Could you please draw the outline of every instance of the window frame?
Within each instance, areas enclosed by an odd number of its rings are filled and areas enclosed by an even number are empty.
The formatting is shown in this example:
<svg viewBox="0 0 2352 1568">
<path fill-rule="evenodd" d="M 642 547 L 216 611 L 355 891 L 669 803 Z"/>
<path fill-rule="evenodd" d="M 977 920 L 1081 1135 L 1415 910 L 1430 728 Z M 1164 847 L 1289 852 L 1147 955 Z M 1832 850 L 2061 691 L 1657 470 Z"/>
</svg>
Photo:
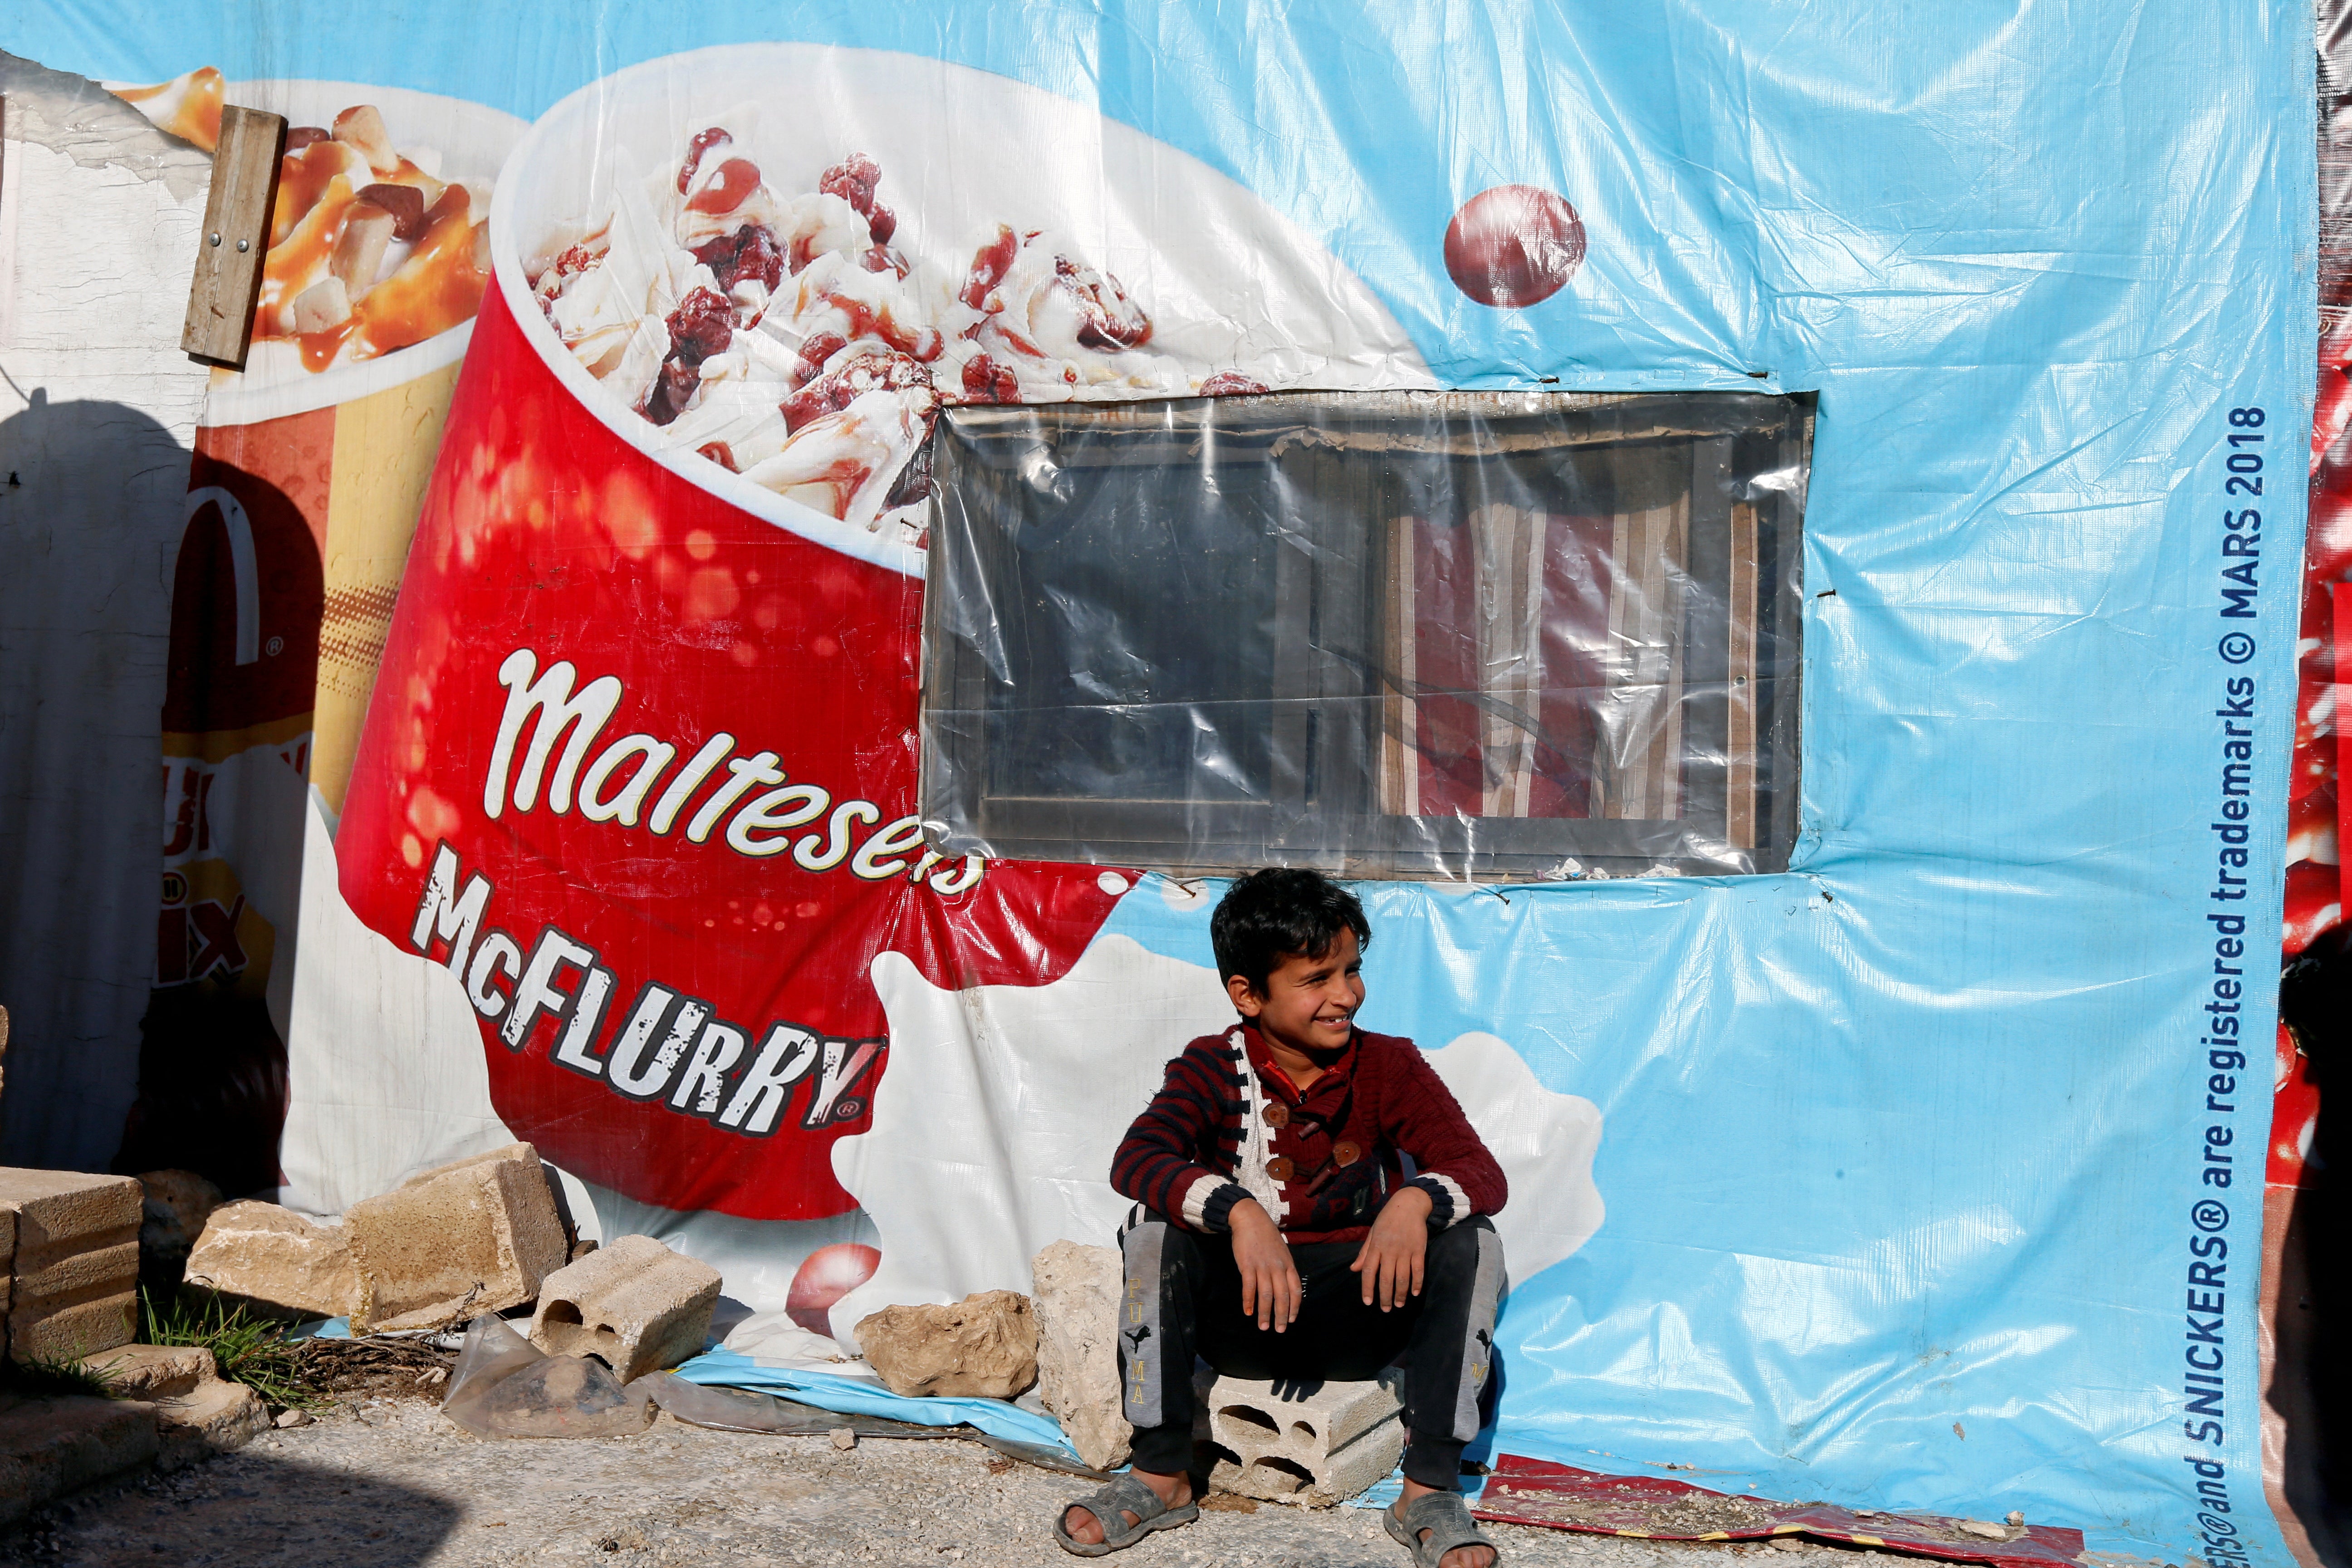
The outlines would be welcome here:
<svg viewBox="0 0 2352 1568">
<path fill-rule="evenodd" d="M 987 663 L 942 592 L 925 594 L 919 809 L 944 852 L 1219 875 L 1272 863 L 1310 866 L 1353 879 L 1519 880 L 1569 876 L 1719 875 L 1784 870 L 1796 837 L 1801 598 L 1796 584 L 1813 416 L 1811 396 L 1731 393 L 1570 394 L 1281 393 L 1236 398 L 946 409 L 935 438 L 929 584 L 1017 582 L 1018 551 L 1011 534 L 971 508 L 992 486 L 1012 489 L 1013 465 L 982 461 L 981 448 L 1076 426 L 1189 438 L 1192 462 L 1269 461 L 1317 467 L 1315 495 L 1364 489 L 1361 502 L 1321 508 L 1275 545 L 1270 788 L 1265 801 L 1080 799 L 992 792 Z M 1342 451 L 1447 421 L 1439 458 L 1469 463 L 1503 455 L 1495 443 L 1537 437 L 1532 450 L 1638 440 L 1690 440 L 1693 452 L 1684 567 L 1693 585 L 1679 625 L 1682 804 L 1677 818 L 1404 816 L 1379 811 L 1381 727 L 1319 717 L 1369 710 L 1365 678 L 1334 652 L 1368 616 L 1388 616 L 1400 602 L 1396 522 L 1411 514 L 1398 470 L 1345 461 Z M 1772 468 L 1797 473 L 1799 483 L 1733 499 L 1734 443 L 1771 439 L 1756 429 L 1761 406 L 1782 411 Z M 1312 419 L 1280 452 L 1227 457 L 1295 414 Z M 1694 619 L 1706 603 L 1725 605 L 1721 637 L 1693 638 Z M 1759 668 L 1759 647 L 1785 648 L 1785 670 Z M 1587 416 L 1578 439 L 1557 439 L 1561 415 Z M 1387 682 L 1375 700 L 1388 713 L 1407 697 Z M 978 717 L 976 725 L 941 726 L 939 711 Z M 968 542 L 973 558 L 951 564 L 943 552 Z M 1325 561 L 1364 563 L 1354 573 L 1326 572 Z"/>
</svg>

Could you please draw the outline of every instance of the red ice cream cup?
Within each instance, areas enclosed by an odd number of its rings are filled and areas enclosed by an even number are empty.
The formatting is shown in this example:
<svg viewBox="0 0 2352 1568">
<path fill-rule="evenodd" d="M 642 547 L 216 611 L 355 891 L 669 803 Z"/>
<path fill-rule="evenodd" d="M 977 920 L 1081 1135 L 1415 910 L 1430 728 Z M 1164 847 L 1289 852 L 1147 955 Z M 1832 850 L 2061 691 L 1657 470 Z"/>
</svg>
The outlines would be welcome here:
<svg viewBox="0 0 2352 1568">
<path fill-rule="evenodd" d="M 494 1105 L 507 1124 L 573 1174 L 647 1204 L 762 1219 L 815 1219 L 856 1206 L 833 1176 L 832 1142 L 868 1125 L 872 1095 L 888 1063 L 887 1025 L 868 971 L 882 952 L 906 952 L 934 984 L 1043 984 L 1067 971 L 1117 901 L 1093 868 L 1022 867 L 941 858 L 924 846 L 916 813 L 920 556 L 897 539 L 849 528 L 766 492 L 693 454 L 657 452 L 652 428 L 590 380 L 538 310 L 520 262 L 560 219 L 591 216 L 597 195 L 674 156 L 691 114 L 665 70 L 640 67 L 560 103 L 526 138 L 503 173 L 491 230 L 494 271 L 452 404 L 371 706 L 337 841 L 342 889 L 352 907 L 384 938 L 456 971 L 478 1013 Z"/>
</svg>

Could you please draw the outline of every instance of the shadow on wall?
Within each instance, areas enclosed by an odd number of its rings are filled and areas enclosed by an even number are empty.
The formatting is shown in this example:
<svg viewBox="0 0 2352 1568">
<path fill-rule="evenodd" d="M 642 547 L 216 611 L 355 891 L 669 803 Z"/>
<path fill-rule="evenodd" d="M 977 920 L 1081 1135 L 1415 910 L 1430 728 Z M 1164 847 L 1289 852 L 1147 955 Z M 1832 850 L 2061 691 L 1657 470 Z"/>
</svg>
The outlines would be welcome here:
<svg viewBox="0 0 2352 1568">
<path fill-rule="evenodd" d="M 126 1174 L 169 1167 L 194 1171 L 233 1196 L 284 1184 L 278 1151 L 288 1109 L 288 1055 L 281 1029 L 295 969 L 323 586 L 319 537 L 286 491 L 207 447 L 200 430 L 173 576 L 168 679 L 162 707 L 162 868 L 154 950 L 155 991 L 144 1020 L 138 1092 L 111 1168 Z"/>
<path fill-rule="evenodd" d="M 22 410 L 0 422 L 0 1000 L 13 1018 L 0 1110 L 0 1163 L 104 1170 L 135 1093 L 140 1020 L 148 1005 L 161 864 L 157 801 L 159 716 L 164 697 L 172 567 L 181 531 L 189 452 L 163 425 L 136 408 L 100 400 L 53 402 L 37 386 Z"/>
</svg>

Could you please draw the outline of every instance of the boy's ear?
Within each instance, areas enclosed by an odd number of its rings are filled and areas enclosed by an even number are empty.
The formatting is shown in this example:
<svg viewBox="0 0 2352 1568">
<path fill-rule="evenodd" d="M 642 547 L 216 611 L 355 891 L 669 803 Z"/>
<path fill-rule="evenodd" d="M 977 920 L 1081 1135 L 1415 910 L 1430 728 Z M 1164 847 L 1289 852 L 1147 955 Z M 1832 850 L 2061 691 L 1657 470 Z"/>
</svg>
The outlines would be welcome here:
<svg viewBox="0 0 2352 1568">
<path fill-rule="evenodd" d="M 1264 1005 L 1264 998 L 1258 994 L 1246 979 L 1240 975 L 1228 975 L 1225 983 L 1230 999 L 1244 1017 L 1253 1019 L 1258 1016 Z"/>
</svg>

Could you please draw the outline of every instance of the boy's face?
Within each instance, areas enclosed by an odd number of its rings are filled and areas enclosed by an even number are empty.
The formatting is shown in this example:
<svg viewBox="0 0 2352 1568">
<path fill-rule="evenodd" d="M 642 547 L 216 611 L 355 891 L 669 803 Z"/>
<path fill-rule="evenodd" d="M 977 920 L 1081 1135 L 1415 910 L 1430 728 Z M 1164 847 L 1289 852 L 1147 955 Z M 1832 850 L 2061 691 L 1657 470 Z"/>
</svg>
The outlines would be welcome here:
<svg viewBox="0 0 2352 1568">
<path fill-rule="evenodd" d="M 1342 930 L 1326 955 L 1318 960 L 1297 952 L 1284 956 L 1270 972 L 1264 993 L 1256 992 L 1239 975 L 1227 977 L 1229 994 L 1243 1016 L 1254 1020 L 1271 1041 L 1307 1054 L 1332 1053 L 1348 1044 L 1354 1016 L 1365 996 L 1359 940 L 1352 930 Z"/>
</svg>

